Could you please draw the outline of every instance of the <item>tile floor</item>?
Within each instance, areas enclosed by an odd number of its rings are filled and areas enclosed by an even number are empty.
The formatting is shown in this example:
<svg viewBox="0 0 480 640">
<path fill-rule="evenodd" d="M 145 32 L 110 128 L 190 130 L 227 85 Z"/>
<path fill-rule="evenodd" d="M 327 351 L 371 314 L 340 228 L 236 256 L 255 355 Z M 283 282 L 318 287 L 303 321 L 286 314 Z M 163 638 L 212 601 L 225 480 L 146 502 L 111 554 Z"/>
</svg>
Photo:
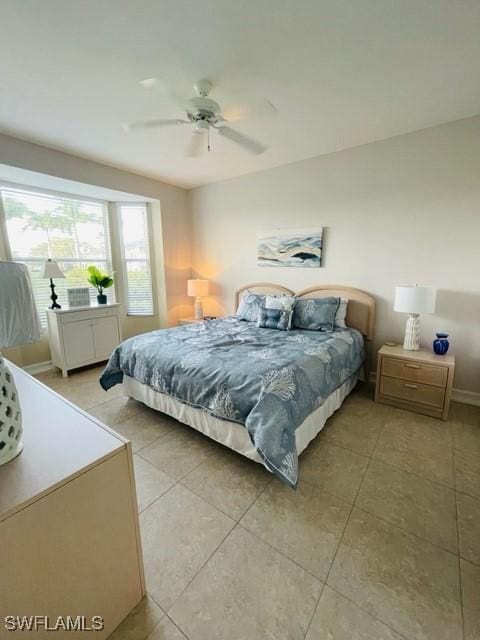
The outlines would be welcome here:
<svg viewBox="0 0 480 640">
<path fill-rule="evenodd" d="M 122 396 L 120 386 L 105 394 L 96 383 L 100 369 L 95 367 L 71 374 L 66 381 L 52 371 L 37 377 L 132 441 L 147 584 L 149 595 L 110 637 L 116 640 L 480 640 L 480 408 L 453 404 L 448 423 L 373 403 L 367 387 L 354 392 L 300 459 L 301 482 L 297 491 L 289 490 L 262 468 L 216 444 L 170 418 Z"/>
</svg>

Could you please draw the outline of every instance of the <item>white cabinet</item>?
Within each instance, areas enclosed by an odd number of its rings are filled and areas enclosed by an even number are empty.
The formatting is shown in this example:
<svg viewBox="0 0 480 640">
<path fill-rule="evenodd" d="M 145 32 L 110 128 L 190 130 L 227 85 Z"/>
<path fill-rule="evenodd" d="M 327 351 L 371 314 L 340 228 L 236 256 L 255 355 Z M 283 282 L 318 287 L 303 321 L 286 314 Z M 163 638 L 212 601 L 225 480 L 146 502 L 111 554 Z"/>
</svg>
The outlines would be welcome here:
<svg viewBox="0 0 480 640">
<path fill-rule="evenodd" d="M 99 422 L 35 380 L 24 371 L 8 363 L 15 380 L 22 406 L 24 450 L 15 460 L 0 467 L 0 586 L 1 602 L 0 637 L 10 640 L 10 635 L 3 631 L 5 614 L 34 616 L 38 612 L 53 624 L 60 615 L 84 616 L 88 622 L 94 614 L 104 617 L 104 630 L 84 634 L 86 640 L 105 640 L 145 594 L 131 444 Z M 78 640 L 80 634 L 60 628 L 54 635 L 42 627 L 32 633 L 12 632 L 11 639 L 38 640 Z"/>
<path fill-rule="evenodd" d="M 114 349 L 121 342 L 121 333 L 118 303 L 77 309 L 68 309 L 48 310 L 47 314 L 48 326 L 52 363 L 62 370 L 62 374 L 66 378 L 68 370 L 108 359 Z"/>
<path fill-rule="evenodd" d="M 120 340 L 118 332 L 118 321 L 116 316 L 108 316 L 100 318 L 96 318 L 93 323 L 94 350 L 97 358 L 109 358 L 114 348 L 118 345 Z"/>
<path fill-rule="evenodd" d="M 95 361 L 95 353 L 94 342 L 92 338 L 92 320 L 81 320 L 67 324 L 60 325 L 60 331 L 62 334 L 64 350 L 66 369 L 76 366 L 81 366 L 84 361 Z M 57 366 L 62 368 L 61 363 L 53 362 Z"/>
</svg>

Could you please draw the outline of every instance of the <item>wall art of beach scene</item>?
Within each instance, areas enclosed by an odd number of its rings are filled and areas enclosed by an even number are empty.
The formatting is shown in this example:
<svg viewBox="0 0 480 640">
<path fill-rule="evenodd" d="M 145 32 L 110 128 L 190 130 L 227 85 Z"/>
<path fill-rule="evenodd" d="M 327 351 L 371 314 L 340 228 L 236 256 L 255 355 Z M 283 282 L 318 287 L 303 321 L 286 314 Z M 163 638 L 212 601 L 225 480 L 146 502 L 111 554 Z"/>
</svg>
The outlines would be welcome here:
<svg viewBox="0 0 480 640">
<path fill-rule="evenodd" d="M 283 229 L 273 230 L 269 232 L 263 232 L 259 234 L 258 245 L 257 265 L 262 266 L 297 267 L 321 267 L 323 227 L 317 228 Z"/>
</svg>

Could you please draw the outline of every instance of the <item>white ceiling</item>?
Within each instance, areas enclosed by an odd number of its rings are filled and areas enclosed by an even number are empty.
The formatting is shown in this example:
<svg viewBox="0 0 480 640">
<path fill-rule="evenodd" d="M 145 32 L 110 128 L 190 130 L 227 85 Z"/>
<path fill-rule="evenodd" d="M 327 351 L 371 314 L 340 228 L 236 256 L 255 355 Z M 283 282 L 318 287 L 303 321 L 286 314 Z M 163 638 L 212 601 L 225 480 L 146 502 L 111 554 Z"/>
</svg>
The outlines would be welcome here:
<svg viewBox="0 0 480 640">
<path fill-rule="evenodd" d="M 479 0 L 119 0 L 2 0 L 0 7 L 0 131 L 178 185 L 190 187 L 326 153 L 480 113 L 480 4 Z M 213 140 L 213 152 L 199 159 L 182 157 L 190 135 L 189 127 L 126 134 L 121 127 L 122 122 L 154 117 L 181 117 L 181 113 L 162 88 L 190 97 L 192 83 L 203 77 L 209 77 L 217 86 L 210 96 L 222 104 L 230 104 L 247 96 L 248 100 L 269 99 L 279 110 L 276 118 L 257 117 L 234 125 L 241 131 L 262 141 L 270 147 L 262 156 L 251 156 L 218 135 Z M 151 90 L 137 84 L 148 77 L 158 77 L 161 83 Z"/>
</svg>

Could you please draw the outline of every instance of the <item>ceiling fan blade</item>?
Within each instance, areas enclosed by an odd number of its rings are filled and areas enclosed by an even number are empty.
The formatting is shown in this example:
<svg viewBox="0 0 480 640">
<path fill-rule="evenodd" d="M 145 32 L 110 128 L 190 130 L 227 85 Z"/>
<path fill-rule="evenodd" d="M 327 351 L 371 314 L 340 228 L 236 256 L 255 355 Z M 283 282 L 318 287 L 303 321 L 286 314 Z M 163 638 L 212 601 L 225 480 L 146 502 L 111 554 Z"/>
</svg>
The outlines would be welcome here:
<svg viewBox="0 0 480 640">
<path fill-rule="evenodd" d="M 263 153 L 267 148 L 261 143 L 227 126 L 216 127 L 219 134 L 232 141 L 251 153 L 257 155 Z"/>
<path fill-rule="evenodd" d="M 276 107 L 268 100 L 263 100 L 250 103 L 236 103 L 228 106 L 223 109 L 221 114 L 223 119 L 228 122 L 237 122 L 252 117 L 273 117 L 277 115 L 278 111 Z"/>
<path fill-rule="evenodd" d="M 206 146 L 206 138 L 205 134 L 193 131 L 188 145 L 186 151 L 186 157 L 197 157 L 201 155 L 204 151 Z"/>
<path fill-rule="evenodd" d="M 160 127 L 184 124 L 188 124 L 188 121 L 177 118 L 175 119 L 155 119 L 151 120 L 134 122 L 125 124 L 123 128 L 127 131 L 130 131 Z"/>
<path fill-rule="evenodd" d="M 160 94 L 161 99 L 178 105 L 184 108 L 188 100 L 191 96 L 193 88 L 193 83 L 191 78 L 186 76 L 177 68 L 174 76 L 168 77 L 164 75 L 145 78 L 138 81 L 138 83 L 145 90 Z"/>
</svg>

